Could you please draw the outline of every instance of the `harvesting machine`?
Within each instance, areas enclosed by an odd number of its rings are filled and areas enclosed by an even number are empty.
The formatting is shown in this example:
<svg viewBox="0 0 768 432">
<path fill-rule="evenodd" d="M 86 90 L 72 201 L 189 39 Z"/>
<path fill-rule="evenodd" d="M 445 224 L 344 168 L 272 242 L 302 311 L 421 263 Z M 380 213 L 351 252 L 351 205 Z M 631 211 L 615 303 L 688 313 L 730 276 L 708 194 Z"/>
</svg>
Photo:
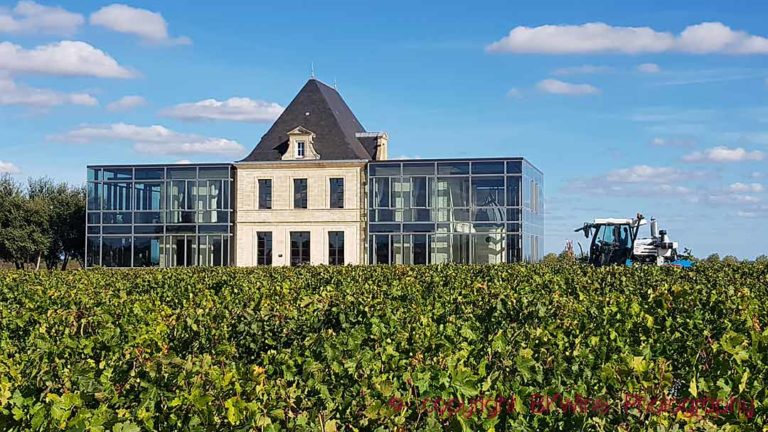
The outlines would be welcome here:
<svg viewBox="0 0 768 432">
<path fill-rule="evenodd" d="M 692 265 L 691 261 L 680 257 L 678 253 L 678 243 L 671 241 L 665 230 L 659 230 L 657 220 L 651 219 L 649 224 L 639 212 L 634 219 L 607 218 L 603 219 L 596 219 L 590 223 L 586 223 L 574 232 L 582 231 L 586 238 L 591 238 L 587 262 L 595 266 L 616 265 L 650 264 L 655 265 L 670 265 L 682 267 L 688 267 Z M 639 238 L 639 233 L 641 226 L 650 225 L 650 237 Z"/>
</svg>

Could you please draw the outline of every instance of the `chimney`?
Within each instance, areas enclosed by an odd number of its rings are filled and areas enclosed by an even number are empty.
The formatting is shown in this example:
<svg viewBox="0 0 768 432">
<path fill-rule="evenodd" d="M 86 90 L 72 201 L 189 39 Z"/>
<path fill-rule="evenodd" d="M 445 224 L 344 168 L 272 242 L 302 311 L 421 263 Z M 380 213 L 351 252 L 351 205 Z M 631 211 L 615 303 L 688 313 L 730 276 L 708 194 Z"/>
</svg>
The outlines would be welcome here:
<svg viewBox="0 0 768 432">
<path fill-rule="evenodd" d="M 388 135 L 383 132 L 377 136 L 376 152 L 375 159 L 378 160 L 387 160 L 388 140 Z"/>
</svg>

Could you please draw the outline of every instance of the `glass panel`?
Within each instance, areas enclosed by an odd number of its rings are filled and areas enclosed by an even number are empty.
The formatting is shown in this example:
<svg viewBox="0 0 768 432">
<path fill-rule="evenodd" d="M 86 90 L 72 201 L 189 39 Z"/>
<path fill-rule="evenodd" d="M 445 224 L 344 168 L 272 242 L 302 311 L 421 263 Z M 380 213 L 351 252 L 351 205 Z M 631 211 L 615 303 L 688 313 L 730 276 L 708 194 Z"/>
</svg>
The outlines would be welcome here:
<svg viewBox="0 0 768 432">
<path fill-rule="evenodd" d="M 448 263 L 450 259 L 450 235 L 446 234 L 436 234 L 430 236 L 430 264 L 439 264 Z"/>
<path fill-rule="evenodd" d="M 497 162 L 472 162 L 472 174 L 504 174 L 505 170 L 504 161 L 499 161 Z"/>
<path fill-rule="evenodd" d="M 134 234 L 164 234 L 164 229 L 162 225 L 134 225 Z"/>
<path fill-rule="evenodd" d="M 228 167 L 199 167 L 199 179 L 230 179 L 230 171 Z"/>
<path fill-rule="evenodd" d="M 507 184 L 507 206 L 520 206 L 521 204 L 520 190 L 521 176 L 506 176 Z"/>
<path fill-rule="evenodd" d="M 103 168 L 103 176 L 104 180 L 132 180 L 132 168 Z"/>
<path fill-rule="evenodd" d="M 103 200 L 104 210 L 131 210 L 131 183 L 105 183 L 103 186 Z"/>
<path fill-rule="evenodd" d="M 472 186 L 472 193 L 474 206 L 487 207 L 505 206 L 505 177 L 474 177 L 471 182 Z"/>
<path fill-rule="evenodd" d="M 102 240 L 102 263 L 104 267 L 131 267 L 131 237 L 103 237 Z"/>
<path fill-rule="evenodd" d="M 135 204 L 135 210 L 162 210 L 162 184 L 158 182 L 150 183 L 144 183 L 138 182 L 134 184 Z"/>
<path fill-rule="evenodd" d="M 520 239 L 520 234 L 507 234 L 507 262 L 512 263 L 516 262 L 520 262 L 522 257 L 522 253 Z"/>
<path fill-rule="evenodd" d="M 435 225 L 431 223 L 407 223 L 403 225 L 403 232 L 426 232 L 424 233 L 434 232 Z"/>
<path fill-rule="evenodd" d="M 497 264 L 505 262 L 505 235 L 500 232 L 489 232 L 484 234 L 472 236 L 473 244 L 473 251 L 474 255 L 473 263 L 478 264 Z"/>
<path fill-rule="evenodd" d="M 197 168 L 193 167 L 189 167 L 185 168 L 168 168 L 168 178 L 173 179 L 196 179 L 197 175 Z"/>
<path fill-rule="evenodd" d="M 208 236 L 209 240 L 209 247 L 212 255 L 211 262 L 213 266 L 225 266 L 229 265 L 228 256 L 229 251 L 228 248 L 229 246 L 228 237 L 214 236 Z"/>
<path fill-rule="evenodd" d="M 87 234 L 97 234 L 95 235 L 101 234 L 101 227 L 99 226 L 88 226 L 87 229 Z"/>
<path fill-rule="evenodd" d="M 88 202 L 87 206 L 89 210 L 101 210 L 101 206 L 103 193 L 102 185 L 98 183 L 88 183 Z"/>
<path fill-rule="evenodd" d="M 203 234 L 208 233 L 221 233 L 225 234 L 229 232 L 229 225 L 199 225 L 198 227 L 199 233 Z"/>
<path fill-rule="evenodd" d="M 456 175 L 469 174 L 469 162 L 443 162 L 437 164 L 437 171 L 438 175 Z"/>
<path fill-rule="evenodd" d="M 400 224 L 386 224 L 378 223 L 376 224 L 370 224 L 370 232 L 378 232 L 387 233 L 400 232 L 401 228 Z"/>
<path fill-rule="evenodd" d="M 413 215 L 412 220 L 418 222 L 425 222 L 432 221 L 432 211 L 428 209 L 413 209 Z"/>
<path fill-rule="evenodd" d="M 193 181 L 187 181 L 186 184 L 186 194 L 185 205 L 184 209 L 189 210 L 196 210 L 196 204 L 197 186 L 197 182 Z"/>
<path fill-rule="evenodd" d="M 128 212 L 103 212 L 102 215 L 102 224 L 131 224 L 132 220 L 132 213 Z"/>
<path fill-rule="evenodd" d="M 162 216 L 163 212 L 134 212 L 134 224 L 159 224 L 163 223 Z"/>
<path fill-rule="evenodd" d="M 230 238 L 227 236 L 223 236 L 221 242 L 222 246 L 221 265 L 224 266 L 230 266 Z"/>
<path fill-rule="evenodd" d="M 291 248 L 291 266 L 296 266 L 310 263 L 310 232 L 290 232 Z"/>
<path fill-rule="evenodd" d="M 257 232 L 257 265 L 272 265 L 272 232 Z"/>
<path fill-rule="evenodd" d="M 101 238 L 97 236 L 93 237 L 91 236 L 87 236 L 86 265 L 88 267 L 93 267 L 101 265 L 100 252 L 100 248 Z"/>
<path fill-rule="evenodd" d="M 209 244 L 209 236 L 198 236 L 198 250 L 199 254 L 198 261 L 198 265 L 207 267 L 212 265 L 212 260 L 211 247 Z"/>
<path fill-rule="evenodd" d="M 185 236 L 181 236 L 170 236 L 169 248 L 168 255 L 169 255 L 168 260 L 170 267 L 185 267 L 185 253 L 186 249 L 185 244 Z"/>
<path fill-rule="evenodd" d="M 134 237 L 134 256 L 133 267 L 159 267 L 164 262 L 164 258 L 161 253 L 161 249 L 162 237 Z"/>
<path fill-rule="evenodd" d="M 469 189 L 470 183 L 468 177 L 448 177 L 437 179 L 435 202 L 433 205 L 443 208 L 458 207 L 470 207 Z"/>
<path fill-rule="evenodd" d="M 516 222 L 521 221 L 521 212 L 519 208 L 508 208 L 507 211 L 507 221 L 512 222 Z"/>
<path fill-rule="evenodd" d="M 331 265 L 343 265 L 345 261 L 344 260 L 344 231 L 329 231 L 329 259 L 328 263 Z"/>
<path fill-rule="evenodd" d="M 102 227 L 102 234 L 132 234 L 132 228 L 130 225 L 126 226 L 116 225 L 107 225 Z"/>
<path fill-rule="evenodd" d="M 87 180 L 90 181 L 97 181 L 101 180 L 101 170 L 97 168 L 88 168 Z"/>
<path fill-rule="evenodd" d="M 186 266 L 197 266 L 197 237 L 193 236 L 186 236 Z"/>
<path fill-rule="evenodd" d="M 412 240 L 412 249 L 413 257 L 412 264 L 418 265 L 427 264 L 428 251 L 427 242 L 427 234 L 415 234 L 411 236 Z"/>
<path fill-rule="evenodd" d="M 412 175 L 428 175 L 430 176 L 435 174 L 435 163 L 430 163 L 423 162 L 421 163 L 403 163 L 403 176 Z"/>
<path fill-rule="evenodd" d="M 97 212 L 89 212 L 87 215 L 87 224 L 97 225 L 101 223 L 101 213 Z"/>
<path fill-rule="evenodd" d="M 213 203 L 211 200 L 213 193 L 210 192 L 214 189 L 218 189 L 220 185 L 220 181 L 211 181 L 210 188 L 209 187 L 209 182 L 205 180 L 201 180 L 197 182 L 196 198 L 197 202 L 194 209 L 201 210 L 208 210 L 211 205 L 216 205 L 215 200 Z M 217 188 L 216 183 L 218 183 L 219 185 Z M 189 182 L 193 184 L 195 182 Z"/>
<path fill-rule="evenodd" d="M 167 233 L 188 233 L 192 234 L 196 233 L 196 225 L 167 225 L 166 228 Z"/>
<path fill-rule="evenodd" d="M 507 174 L 520 174 L 522 171 L 522 161 L 517 160 L 519 161 L 508 161 L 506 162 Z"/>
<path fill-rule="evenodd" d="M 294 191 L 294 208 L 301 209 L 306 209 L 308 200 L 307 193 L 307 179 L 293 179 Z"/>
<path fill-rule="evenodd" d="M 259 192 L 258 207 L 260 209 L 272 209 L 272 183 L 271 179 L 258 179 L 258 194 Z"/>
<path fill-rule="evenodd" d="M 369 165 L 370 169 L 370 176 L 401 176 L 401 167 L 399 163 L 373 163 Z"/>
<path fill-rule="evenodd" d="M 164 168 L 135 168 L 135 179 L 139 180 L 150 179 L 164 179 Z"/>
<path fill-rule="evenodd" d="M 392 179 L 391 188 L 392 186 L 393 207 L 400 209 L 411 209 L 411 187 L 410 178 L 401 178 L 397 177 Z"/>
<path fill-rule="evenodd" d="M 393 257 L 392 264 L 410 264 L 411 259 L 410 256 L 410 235 L 391 235 L 392 249 L 392 255 Z"/>
<path fill-rule="evenodd" d="M 391 207 L 390 202 L 390 178 L 373 178 L 373 197 L 374 207 L 383 208 L 387 208 Z"/>
<path fill-rule="evenodd" d="M 451 262 L 459 264 L 470 264 L 470 235 L 462 234 L 451 234 Z"/>
<path fill-rule="evenodd" d="M 389 235 L 374 235 L 375 249 L 375 260 L 374 264 L 390 264 L 390 239 Z"/>
<path fill-rule="evenodd" d="M 412 187 L 412 207 L 429 207 L 428 198 L 428 191 L 430 190 L 429 186 L 432 180 L 431 178 L 423 177 L 411 177 Z"/>
<path fill-rule="evenodd" d="M 501 207 L 487 207 L 485 208 L 476 208 L 472 209 L 472 220 L 480 222 L 503 222 L 505 219 L 505 209 Z"/>
</svg>

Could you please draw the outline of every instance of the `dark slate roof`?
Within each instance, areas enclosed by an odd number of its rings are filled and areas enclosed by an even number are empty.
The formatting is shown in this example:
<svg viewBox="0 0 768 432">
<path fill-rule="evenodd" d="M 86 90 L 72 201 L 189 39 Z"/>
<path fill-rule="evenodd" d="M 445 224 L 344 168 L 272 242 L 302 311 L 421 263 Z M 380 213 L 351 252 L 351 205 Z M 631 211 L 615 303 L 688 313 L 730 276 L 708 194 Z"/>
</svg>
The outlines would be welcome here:
<svg viewBox="0 0 768 432">
<path fill-rule="evenodd" d="M 366 150 L 371 156 L 371 159 L 375 159 L 376 153 L 376 149 L 378 141 L 378 137 L 368 136 L 361 137 L 357 137 L 357 138 Z"/>
<path fill-rule="evenodd" d="M 375 157 L 375 146 L 373 154 L 369 149 L 370 145 L 364 146 L 355 135 L 366 131 L 337 91 L 315 79 L 310 79 L 299 92 L 263 137 L 254 149 L 243 161 L 273 161 L 280 160 L 288 145 L 287 132 L 301 126 L 315 133 L 314 147 L 322 160 L 339 160 L 358 159 L 369 160 Z"/>
</svg>

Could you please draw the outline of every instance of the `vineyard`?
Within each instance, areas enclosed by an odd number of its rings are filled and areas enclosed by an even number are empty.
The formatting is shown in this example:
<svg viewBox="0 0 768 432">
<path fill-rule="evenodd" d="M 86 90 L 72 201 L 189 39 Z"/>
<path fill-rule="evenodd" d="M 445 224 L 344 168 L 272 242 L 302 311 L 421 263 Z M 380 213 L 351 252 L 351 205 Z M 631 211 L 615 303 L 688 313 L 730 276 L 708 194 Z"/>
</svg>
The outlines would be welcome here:
<svg viewBox="0 0 768 432">
<path fill-rule="evenodd" d="M 673 268 L 594 268 L 571 264 L 481 266 L 337 267 L 41 272 L 0 272 L 0 430 L 140 431 L 145 430 L 294 430 L 298 431 L 409 430 L 718 430 L 727 425 L 758 432 L 768 426 L 768 266 L 764 263 L 702 263 L 690 271 Z"/>
</svg>

